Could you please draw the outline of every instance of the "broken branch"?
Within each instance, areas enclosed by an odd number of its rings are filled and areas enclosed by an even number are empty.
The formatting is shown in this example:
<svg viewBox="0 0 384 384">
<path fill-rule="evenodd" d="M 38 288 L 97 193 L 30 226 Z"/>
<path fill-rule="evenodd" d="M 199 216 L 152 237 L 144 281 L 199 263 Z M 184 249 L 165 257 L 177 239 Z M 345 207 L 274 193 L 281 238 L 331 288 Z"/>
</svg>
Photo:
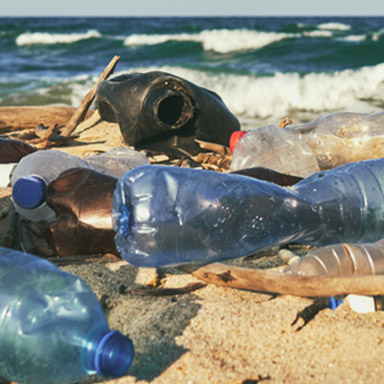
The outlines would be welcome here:
<svg viewBox="0 0 384 384">
<path fill-rule="evenodd" d="M 384 295 L 384 275 L 344 276 L 306 276 L 290 275 L 275 271 L 267 270 L 252 269 L 225 265 L 220 263 L 214 263 L 202 267 L 192 272 L 193 276 L 205 282 L 222 286 L 247 290 L 272 293 L 285 294 L 306 297 L 327 297 L 350 294 L 369 295 Z"/>
<path fill-rule="evenodd" d="M 114 57 L 105 69 L 94 86 L 86 95 L 82 101 L 79 107 L 75 112 L 66 127 L 62 130 L 61 135 L 65 137 L 68 137 L 84 119 L 85 116 L 94 99 L 99 85 L 101 81 L 106 79 L 114 70 L 116 65 L 120 58 L 120 56 L 114 56 Z"/>
</svg>

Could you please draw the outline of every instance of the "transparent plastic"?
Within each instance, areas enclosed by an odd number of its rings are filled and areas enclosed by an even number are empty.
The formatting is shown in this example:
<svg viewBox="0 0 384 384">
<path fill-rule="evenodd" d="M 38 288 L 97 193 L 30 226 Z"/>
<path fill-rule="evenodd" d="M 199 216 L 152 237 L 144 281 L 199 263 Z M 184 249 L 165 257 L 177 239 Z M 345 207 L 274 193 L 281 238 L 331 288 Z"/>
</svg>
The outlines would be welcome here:
<svg viewBox="0 0 384 384">
<path fill-rule="evenodd" d="M 325 245 L 343 242 L 368 242 L 380 240 L 384 234 L 384 159 L 349 164 L 329 171 L 316 173 L 288 188 L 281 187 L 275 184 L 244 176 L 192 169 L 161 166 L 142 166 L 126 173 L 119 179 L 113 198 L 112 220 L 116 234 L 115 243 L 122 257 L 134 265 L 143 266 L 156 266 L 192 263 L 204 263 L 250 255 L 257 251 L 281 244 L 292 242 L 317 245 Z"/>
<path fill-rule="evenodd" d="M 305 177 L 320 170 L 332 169 L 338 166 L 353 162 L 384 157 L 384 137 L 383 133 L 384 119 L 384 112 L 369 114 L 342 112 L 337 112 L 326 115 L 308 123 L 300 125 L 289 125 L 283 128 L 273 125 L 265 126 L 248 131 L 239 141 L 234 151 L 231 167 L 233 171 L 241 169 L 262 166 L 284 173 Z"/>
<path fill-rule="evenodd" d="M 34 176 L 37 180 L 41 180 L 46 186 L 57 177 L 61 172 L 74 167 L 83 167 L 87 168 L 88 164 L 83 160 L 75 156 L 62 151 L 54 150 L 40 150 L 22 158 L 14 170 L 11 179 L 11 184 L 13 188 L 16 182 L 22 178 Z M 42 220 L 49 221 L 55 217 L 54 211 L 44 202 L 38 206 L 32 209 L 22 207 L 15 202 L 15 198 L 13 198 L 15 208 L 19 214 L 32 221 L 36 222 Z"/>
<path fill-rule="evenodd" d="M 312 275 L 327 275 L 331 276 L 342 275 L 355 275 L 384 274 L 384 240 L 380 240 L 374 243 L 350 244 L 345 243 L 341 244 L 332 245 L 320 248 L 298 259 L 285 269 L 285 273 L 290 274 L 309 276 Z"/>
<path fill-rule="evenodd" d="M 55 217 L 55 212 L 46 203 L 43 191 L 46 190 L 47 185 L 58 177 L 62 172 L 72 168 L 89 168 L 110 176 L 119 177 L 128 170 L 143 164 L 149 164 L 149 160 L 141 153 L 128 148 L 117 148 L 101 155 L 97 155 L 82 159 L 76 156 L 63 151 L 53 150 L 41 150 L 24 157 L 19 163 L 13 172 L 11 180 L 11 184 L 13 188 L 13 202 L 18 213 L 32 221 L 52 221 Z M 35 199 L 31 196 L 33 192 L 37 195 Z M 23 185 L 22 183 L 27 177 L 27 182 Z M 33 202 L 38 202 L 34 206 Z"/>
<path fill-rule="evenodd" d="M 123 174 L 128 171 L 132 169 L 142 165 L 146 165 L 150 164 L 148 158 L 143 154 L 135 150 L 128 148 L 123 147 L 119 148 L 116 148 L 102 154 L 91 156 L 84 159 L 87 163 L 91 165 L 100 172 L 114 177 L 119 178 Z"/>
<path fill-rule="evenodd" d="M 297 176 L 306 177 L 315 172 L 320 170 L 317 163 L 316 157 L 306 142 L 299 136 L 283 128 L 273 125 L 268 125 L 247 132 L 239 141 L 234 150 L 231 165 L 231 170 L 234 171 L 255 167 L 265 167 L 283 173 Z"/>
<path fill-rule="evenodd" d="M 117 331 L 110 330 L 97 298 L 89 286 L 79 277 L 61 270 L 46 260 L 24 253 L 0 247 L 0 377 L 23 384 L 63 384 L 78 381 L 89 375 L 98 373 L 103 376 L 119 377 L 126 373 L 133 359 L 133 346 L 131 340 Z"/>
</svg>

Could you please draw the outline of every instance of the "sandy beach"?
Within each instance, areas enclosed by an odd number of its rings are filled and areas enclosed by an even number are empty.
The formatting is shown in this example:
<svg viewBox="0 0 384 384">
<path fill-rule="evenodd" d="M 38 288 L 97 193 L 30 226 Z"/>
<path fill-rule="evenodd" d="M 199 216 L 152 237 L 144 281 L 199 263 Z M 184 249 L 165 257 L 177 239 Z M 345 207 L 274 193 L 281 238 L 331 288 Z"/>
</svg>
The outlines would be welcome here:
<svg viewBox="0 0 384 384">
<path fill-rule="evenodd" d="M 151 296 L 138 294 L 135 288 L 149 284 L 157 274 L 154 269 L 137 268 L 112 255 L 105 255 L 85 264 L 69 264 L 60 268 L 81 277 L 91 286 L 101 303 L 111 328 L 131 337 L 135 346 L 136 355 L 133 365 L 124 377 L 114 380 L 108 380 L 98 377 L 90 377 L 86 383 L 124 384 L 137 383 L 166 384 L 170 383 L 195 384 L 307 383 L 381 383 L 384 376 L 384 365 L 381 361 L 384 351 L 384 311 L 362 314 L 353 311 L 345 301 L 335 310 L 323 308 L 306 324 L 301 314 L 313 305 L 314 300 L 287 295 L 268 294 L 222 287 L 208 284 L 190 293 L 169 295 Z M 120 146 L 125 146 L 117 124 L 101 122 L 96 113 L 82 124 L 74 132 L 80 136 L 71 145 L 56 148 L 82 157 Z M 231 263 L 252 268 L 275 268 L 284 265 L 277 255 L 277 248 L 250 258 L 236 260 Z M 180 288 L 199 281 L 195 277 L 180 270 L 168 268 L 163 271 L 162 288 Z M 10 205 L 11 188 L 0 188 L 0 209 L 3 213 Z M 9 218 L 5 216 L 0 222 L 1 233 L 5 233 Z M 22 139 L 27 132 L 15 131 L 6 136 Z"/>
</svg>

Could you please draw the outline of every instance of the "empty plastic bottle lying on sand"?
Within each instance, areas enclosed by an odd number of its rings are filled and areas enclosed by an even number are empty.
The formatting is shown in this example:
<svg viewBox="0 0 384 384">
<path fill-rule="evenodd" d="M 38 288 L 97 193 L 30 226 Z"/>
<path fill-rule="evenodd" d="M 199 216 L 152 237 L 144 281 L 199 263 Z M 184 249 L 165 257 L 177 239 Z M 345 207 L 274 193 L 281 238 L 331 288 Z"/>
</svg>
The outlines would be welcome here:
<svg viewBox="0 0 384 384">
<path fill-rule="evenodd" d="M 56 216 L 48 225 L 46 236 L 47 243 L 56 254 L 61 257 L 102 253 L 111 253 L 118 255 L 114 241 L 114 232 L 112 226 L 112 196 L 116 187 L 117 179 L 88 168 L 74 168 L 65 171 L 49 184 L 47 189 L 46 200 L 48 206 L 55 211 Z"/>
<path fill-rule="evenodd" d="M 99 156 L 93 156 L 89 158 L 89 161 L 62 151 L 54 150 L 42 150 L 31 154 L 23 158 L 16 167 L 12 175 L 11 181 L 12 187 L 12 197 L 16 210 L 24 217 L 32 221 L 38 221 L 43 220 L 48 221 L 54 218 L 55 214 L 53 210 L 46 205 L 46 191 L 47 185 L 58 177 L 60 173 L 68 169 L 76 167 L 95 169 L 103 173 L 118 177 L 133 167 L 138 165 L 149 164 L 149 160 L 142 154 L 129 148 L 120 148 Z"/>
<path fill-rule="evenodd" d="M 25 156 L 36 151 L 34 147 L 24 142 L 18 140 L 6 138 L 0 138 L 0 187 L 7 187 L 10 182 L 10 176 L 12 171 L 18 162 Z"/>
<path fill-rule="evenodd" d="M 382 239 L 374 243 L 357 243 L 351 244 L 347 243 L 331 245 L 317 249 L 302 257 L 295 256 L 291 260 L 289 265 L 285 270 L 285 274 L 308 276 L 319 276 L 323 275 L 332 276 L 357 276 L 379 274 L 384 274 L 384 240 Z M 362 313 L 372 312 L 384 309 L 384 296 L 375 296 L 347 295 L 346 300 L 354 311 Z"/>
<path fill-rule="evenodd" d="M 330 169 L 347 163 L 384 157 L 384 112 L 369 114 L 341 112 L 326 115 L 306 124 L 298 125 L 289 125 L 282 129 L 274 124 L 234 134 L 231 144 L 234 148 L 231 166 L 231 171 L 258 166 L 263 166 L 280 172 L 298 176 L 305 177 L 320 170 Z"/>
<path fill-rule="evenodd" d="M 89 375 L 97 374 L 108 377 L 119 377 L 125 374 L 131 364 L 134 354 L 133 345 L 130 339 L 119 332 L 110 330 L 99 302 L 90 287 L 79 277 L 61 270 L 48 261 L 32 255 L 0 247 L 0 290 L 1 294 L 0 309 L 0 335 L 0 377 L 23 384 L 61 384 L 77 382 Z"/>
<path fill-rule="evenodd" d="M 122 257 L 134 265 L 143 266 L 155 266 L 191 263 L 204 263 L 250 255 L 260 250 L 292 242 L 317 245 L 325 245 L 343 242 L 368 242 L 380 240 L 384 234 L 384 159 L 347 164 L 329 171 L 316 173 L 288 188 L 281 187 L 275 184 L 240 175 L 192 169 L 158 166 L 143 166 L 126 173 L 119 179 L 113 198 L 113 222 L 116 233 L 115 242 Z"/>
<path fill-rule="evenodd" d="M 384 274 L 384 240 L 380 240 L 374 243 L 360 243 L 351 244 L 345 243 L 326 246 L 313 251 L 302 257 L 295 258 L 285 271 L 284 273 L 308 276 L 315 275 L 342 276 L 343 275 L 361 275 Z"/>
</svg>

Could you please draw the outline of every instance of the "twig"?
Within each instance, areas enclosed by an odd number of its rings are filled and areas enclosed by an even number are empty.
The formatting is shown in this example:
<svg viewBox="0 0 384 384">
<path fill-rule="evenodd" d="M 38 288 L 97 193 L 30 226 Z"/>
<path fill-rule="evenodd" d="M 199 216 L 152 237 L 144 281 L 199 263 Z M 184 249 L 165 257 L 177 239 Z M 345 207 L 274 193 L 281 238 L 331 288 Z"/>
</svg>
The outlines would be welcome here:
<svg viewBox="0 0 384 384">
<path fill-rule="evenodd" d="M 120 56 L 114 56 L 114 57 L 105 69 L 94 86 L 86 95 L 82 101 L 79 107 L 75 112 L 66 127 L 61 131 L 61 135 L 65 137 L 69 136 L 75 130 L 78 125 L 84 118 L 89 108 L 93 101 L 97 91 L 97 89 L 101 81 L 104 80 L 113 72 L 116 65 L 120 58 Z"/>
<path fill-rule="evenodd" d="M 192 272 L 193 276 L 208 283 L 235 288 L 263 292 L 286 294 L 307 297 L 328 297 L 348 294 L 371 295 L 384 295 L 384 275 L 342 276 L 304 276 L 290 275 L 275 271 L 254 269 L 231 266 L 219 263 L 214 263 L 202 267 Z"/>
</svg>

